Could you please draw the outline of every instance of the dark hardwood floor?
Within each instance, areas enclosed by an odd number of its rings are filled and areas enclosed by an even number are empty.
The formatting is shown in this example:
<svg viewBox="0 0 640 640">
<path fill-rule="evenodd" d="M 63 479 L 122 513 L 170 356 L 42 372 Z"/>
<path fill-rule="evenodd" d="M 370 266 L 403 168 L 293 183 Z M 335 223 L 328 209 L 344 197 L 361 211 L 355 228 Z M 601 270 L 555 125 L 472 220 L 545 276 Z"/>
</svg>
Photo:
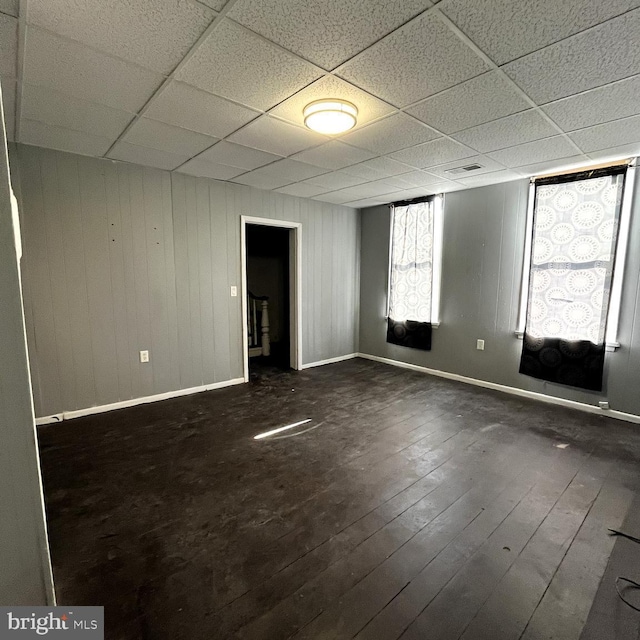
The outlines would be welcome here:
<svg viewBox="0 0 640 640">
<path fill-rule="evenodd" d="M 59 604 L 104 604 L 108 639 L 303 639 L 438 640 L 579 639 L 614 544 L 606 528 L 620 528 L 640 487 L 640 426 L 538 403 L 359 359 L 309 370 L 262 376 L 249 384 L 75 420 L 42 428 L 39 433 L 54 568 Z M 311 422 L 273 437 L 255 441 L 259 433 L 308 418 Z"/>
</svg>

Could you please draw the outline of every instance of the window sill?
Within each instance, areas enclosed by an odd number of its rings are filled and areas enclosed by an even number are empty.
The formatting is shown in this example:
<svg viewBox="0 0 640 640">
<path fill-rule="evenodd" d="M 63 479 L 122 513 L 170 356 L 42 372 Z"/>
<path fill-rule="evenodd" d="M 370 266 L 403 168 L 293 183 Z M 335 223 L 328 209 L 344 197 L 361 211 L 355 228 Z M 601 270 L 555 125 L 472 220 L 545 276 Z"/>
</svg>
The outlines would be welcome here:
<svg viewBox="0 0 640 640">
<path fill-rule="evenodd" d="M 614 352 L 618 350 L 621 346 L 619 342 L 607 342 L 604 349 L 608 352 Z M 520 331 L 515 331 L 514 333 L 517 339 L 523 340 L 524 336 L 524 332 Z"/>
</svg>

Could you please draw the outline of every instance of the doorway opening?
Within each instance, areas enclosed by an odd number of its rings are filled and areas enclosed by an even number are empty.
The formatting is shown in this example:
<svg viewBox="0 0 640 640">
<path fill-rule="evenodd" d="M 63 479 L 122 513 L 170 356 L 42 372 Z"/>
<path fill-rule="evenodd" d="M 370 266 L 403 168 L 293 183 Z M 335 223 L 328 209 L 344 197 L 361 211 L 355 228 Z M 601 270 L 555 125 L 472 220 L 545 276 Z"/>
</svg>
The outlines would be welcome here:
<svg viewBox="0 0 640 640">
<path fill-rule="evenodd" d="M 300 368 L 299 292 L 300 276 L 299 244 L 300 224 L 266 219 L 242 217 L 242 230 L 244 353 L 244 380 L 276 374 L 283 371 Z"/>
</svg>

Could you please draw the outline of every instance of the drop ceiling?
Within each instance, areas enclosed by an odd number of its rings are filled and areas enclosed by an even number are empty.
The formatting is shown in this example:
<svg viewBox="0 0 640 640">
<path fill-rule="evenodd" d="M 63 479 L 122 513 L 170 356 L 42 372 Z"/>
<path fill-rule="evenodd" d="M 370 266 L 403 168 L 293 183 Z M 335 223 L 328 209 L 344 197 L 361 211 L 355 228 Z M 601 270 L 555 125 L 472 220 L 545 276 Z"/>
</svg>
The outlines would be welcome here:
<svg viewBox="0 0 640 640">
<path fill-rule="evenodd" d="M 0 0 L 0 72 L 9 137 L 17 142 L 156 167 L 356 207 L 511 180 L 549 170 L 640 153 L 640 0 L 440 0 L 136 0 Z M 301 111 L 310 101 L 330 97 L 355 102 L 360 112 L 356 128 L 341 136 L 327 137 L 304 128 Z M 450 170 L 475 163 L 481 168 L 463 175 Z"/>
</svg>

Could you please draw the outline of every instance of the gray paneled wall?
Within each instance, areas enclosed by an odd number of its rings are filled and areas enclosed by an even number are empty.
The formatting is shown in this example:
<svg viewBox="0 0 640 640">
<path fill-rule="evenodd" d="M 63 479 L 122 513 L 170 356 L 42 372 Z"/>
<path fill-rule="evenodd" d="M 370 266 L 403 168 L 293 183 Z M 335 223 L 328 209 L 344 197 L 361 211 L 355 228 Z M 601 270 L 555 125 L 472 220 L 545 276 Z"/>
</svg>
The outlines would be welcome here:
<svg viewBox="0 0 640 640">
<path fill-rule="evenodd" d="M 358 213 L 353 209 L 186 175 L 21 145 L 15 146 L 11 157 L 13 180 L 21 202 L 25 251 L 24 286 L 27 327 L 34 384 L 36 415 L 43 416 L 239 378 L 242 374 L 241 298 L 230 298 L 230 285 L 240 286 L 240 215 L 302 221 L 302 311 L 303 363 L 308 363 L 356 352 L 357 328 Z M 139 363 L 139 350 L 150 350 L 150 363 Z"/>
<path fill-rule="evenodd" d="M 523 180 L 447 194 L 445 200 L 441 316 L 441 326 L 434 330 L 432 352 L 424 352 L 387 344 L 385 318 L 390 221 L 388 206 L 363 209 L 361 216 L 361 241 L 360 352 L 532 391 L 592 404 L 607 397 L 612 409 L 640 415 L 640 298 L 640 200 L 637 183 L 619 330 L 620 350 L 607 354 L 606 387 L 602 394 L 594 394 L 534 379 L 517 373 L 522 342 L 515 337 L 519 302 L 524 245 L 528 181 Z M 485 339 L 485 351 L 476 350 L 476 339 Z"/>
</svg>

